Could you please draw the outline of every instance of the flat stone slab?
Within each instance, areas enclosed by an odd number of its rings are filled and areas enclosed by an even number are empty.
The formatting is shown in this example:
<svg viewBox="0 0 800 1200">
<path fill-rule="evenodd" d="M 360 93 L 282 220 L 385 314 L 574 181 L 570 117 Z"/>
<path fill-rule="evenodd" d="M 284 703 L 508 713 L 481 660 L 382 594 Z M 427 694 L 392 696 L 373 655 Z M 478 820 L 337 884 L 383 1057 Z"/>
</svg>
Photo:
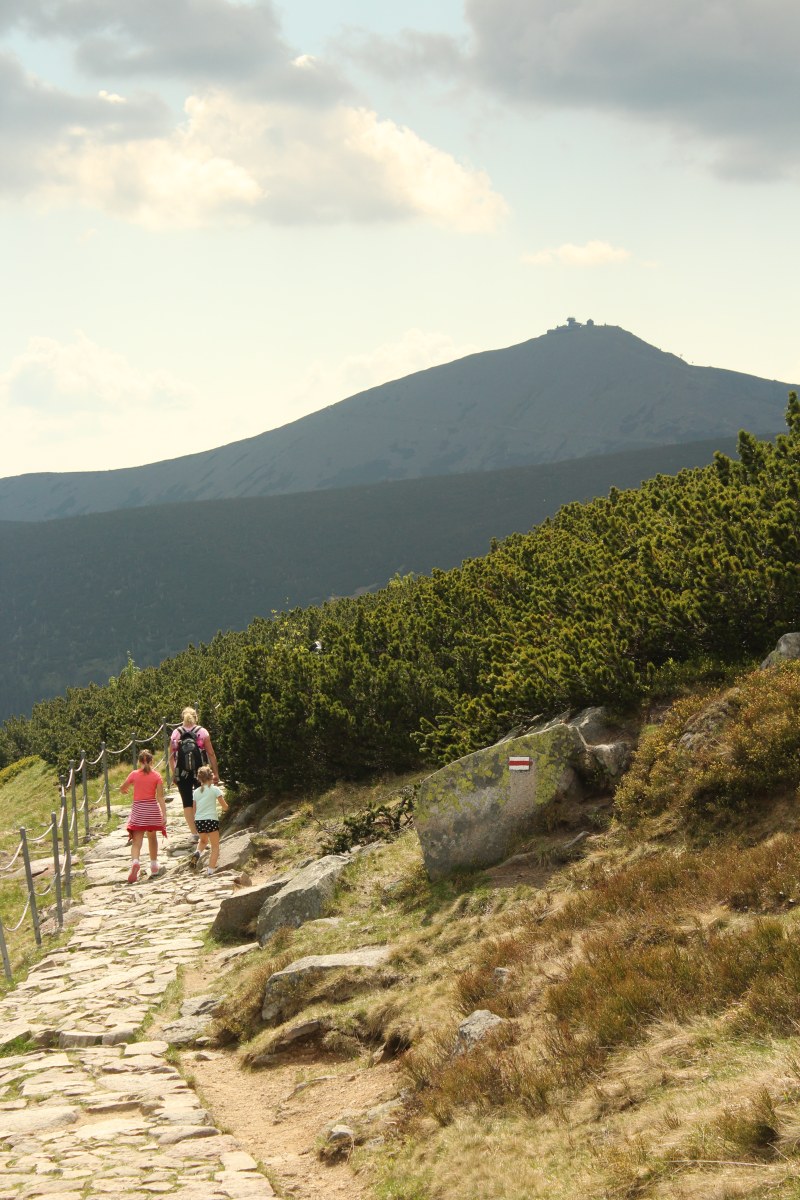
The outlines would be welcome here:
<svg viewBox="0 0 800 1200">
<path fill-rule="evenodd" d="M 385 964 L 391 952 L 390 947 L 372 947 L 336 954 L 307 956 L 290 964 L 281 971 L 274 974 L 267 980 L 262 1007 L 262 1019 L 269 1021 L 279 1020 L 291 1005 L 296 995 L 309 981 L 320 978 L 329 972 L 340 970 L 374 971 Z"/>
<path fill-rule="evenodd" d="M 71 1106 L 34 1105 L 23 1110 L 0 1113 L 0 1138 L 22 1134 L 36 1134 L 75 1124 L 78 1120 L 80 1112 L 79 1108 Z"/>
</svg>

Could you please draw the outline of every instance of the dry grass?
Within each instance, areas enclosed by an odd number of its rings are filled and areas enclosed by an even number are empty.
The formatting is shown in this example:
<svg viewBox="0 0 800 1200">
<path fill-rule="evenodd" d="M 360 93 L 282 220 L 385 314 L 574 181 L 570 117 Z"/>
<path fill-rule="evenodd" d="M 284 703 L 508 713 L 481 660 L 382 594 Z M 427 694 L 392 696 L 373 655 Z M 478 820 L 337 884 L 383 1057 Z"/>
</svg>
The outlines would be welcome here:
<svg viewBox="0 0 800 1200">
<path fill-rule="evenodd" d="M 381 1200 L 634 1200 L 732 1200 L 736 1197 L 800 1198 L 800 1070 L 800 945 L 795 908 L 800 906 L 800 817 L 792 790 L 800 780 L 800 732 L 793 731 L 800 693 L 800 665 L 746 679 L 711 710 L 708 697 L 682 702 L 641 753 L 626 801 L 628 826 L 593 839 L 589 855 L 548 875 L 546 891 L 494 889 L 480 876 L 431 886 L 424 875 L 412 836 L 362 860 L 346 877 L 335 904 L 336 928 L 307 927 L 289 934 L 281 960 L 378 942 L 394 946 L 391 966 L 403 976 L 399 986 L 346 998 L 311 990 L 304 998 L 303 1015 L 330 1020 L 330 1050 L 344 1057 L 396 1034 L 410 1094 L 404 1125 L 377 1165 Z M 457 1024 L 475 1008 L 488 1008 L 508 1021 L 468 1055 L 453 1056 Z M 275 1031 L 257 1032 L 252 1020 L 239 1029 L 245 1056 L 267 1048 Z M 689 726 L 703 735 L 690 752 L 675 747 Z M 260 1007 L 264 973 L 243 1009 Z"/>
<path fill-rule="evenodd" d="M 767 671 L 756 671 L 742 677 L 733 689 L 683 700 L 674 705 L 662 726 L 646 731 L 632 767 L 617 793 L 616 806 L 620 819 L 633 828 L 644 818 L 670 809 L 701 828 L 755 815 L 762 798 L 800 786 L 800 724 L 795 717 L 800 707 L 800 661 L 791 661 Z"/>
</svg>

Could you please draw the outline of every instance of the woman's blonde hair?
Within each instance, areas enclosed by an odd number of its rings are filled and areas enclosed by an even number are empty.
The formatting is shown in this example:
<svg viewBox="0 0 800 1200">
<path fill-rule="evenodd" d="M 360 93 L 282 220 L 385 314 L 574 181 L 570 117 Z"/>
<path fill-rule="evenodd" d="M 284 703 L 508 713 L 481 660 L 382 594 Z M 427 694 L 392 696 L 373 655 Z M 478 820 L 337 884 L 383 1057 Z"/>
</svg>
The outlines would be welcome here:
<svg viewBox="0 0 800 1200">
<path fill-rule="evenodd" d="M 198 722 L 198 715 L 196 710 L 192 707 L 185 707 L 182 712 L 182 717 L 184 725 L 187 723 L 187 719 L 192 725 L 196 725 Z"/>
<path fill-rule="evenodd" d="M 153 761 L 153 754 L 148 750 L 144 749 L 139 752 L 138 759 L 138 763 L 145 773 L 148 773 L 152 770 L 151 765 Z"/>
<path fill-rule="evenodd" d="M 204 785 L 213 782 L 213 771 L 211 767 L 207 765 L 200 767 L 197 773 L 198 780 Z"/>
</svg>

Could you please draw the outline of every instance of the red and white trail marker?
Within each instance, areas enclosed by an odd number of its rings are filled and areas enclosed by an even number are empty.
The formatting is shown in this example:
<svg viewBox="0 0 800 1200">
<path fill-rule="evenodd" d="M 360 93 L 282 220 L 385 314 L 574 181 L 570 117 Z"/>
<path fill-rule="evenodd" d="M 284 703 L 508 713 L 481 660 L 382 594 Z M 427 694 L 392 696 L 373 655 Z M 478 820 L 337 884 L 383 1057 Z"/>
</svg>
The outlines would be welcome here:
<svg viewBox="0 0 800 1200">
<path fill-rule="evenodd" d="M 508 759 L 508 766 L 510 771 L 530 771 L 531 767 L 531 758 L 528 756 L 515 756 Z"/>
</svg>

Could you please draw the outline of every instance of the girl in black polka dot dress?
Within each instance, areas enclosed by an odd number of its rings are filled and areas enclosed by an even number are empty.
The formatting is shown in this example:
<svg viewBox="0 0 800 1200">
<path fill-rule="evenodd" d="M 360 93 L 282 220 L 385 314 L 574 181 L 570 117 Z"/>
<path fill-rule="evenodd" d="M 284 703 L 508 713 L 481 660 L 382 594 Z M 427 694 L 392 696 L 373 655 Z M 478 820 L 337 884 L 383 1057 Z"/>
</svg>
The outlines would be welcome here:
<svg viewBox="0 0 800 1200">
<path fill-rule="evenodd" d="M 213 772 L 211 766 L 203 766 L 198 771 L 198 780 L 201 786 L 193 792 L 193 808 L 196 827 L 200 837 L 198 846 L 193 856 L 193 865 L 198 866 L 201 854 L 208 844 L 211 848 L 207 875 L 212 875 L 215 871 L 219 856 L 219 846 L 220 840 L 217 802 L 225 812 L 229 809 L 220 788 L 213 783 Z"/>
</svg>

